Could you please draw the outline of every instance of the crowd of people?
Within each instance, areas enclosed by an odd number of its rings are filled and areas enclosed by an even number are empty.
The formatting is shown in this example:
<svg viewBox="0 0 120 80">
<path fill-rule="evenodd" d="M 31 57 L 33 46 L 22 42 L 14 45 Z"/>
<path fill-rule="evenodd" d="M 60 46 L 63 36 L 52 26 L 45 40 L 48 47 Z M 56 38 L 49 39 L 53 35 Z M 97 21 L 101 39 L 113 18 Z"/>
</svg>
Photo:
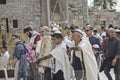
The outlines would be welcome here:
<svg viewBox="0 0 120 80">
<path fill-rule="evenodd" d="M 116 80 L 120 80 L 120 30 L 111 25 L 110 24 L 108 28 L 102 27 L 101 29 L 103 30 L 99 33 L 100 32 L 96 28 L 91 25 L 87 24 L 82 30 L 78 28 L 80 27 L 74 26 L 69 27 L 71 28 L 65 27 L 65 29 L 60 29 L 62 28 L 54 26 L 50 27 L 44 26 L 39 27 L 39 32 L 36 31 L 30 26 L 25 27 L 23 31 L 28 37 L 28 41 L 24 44 L 21 40 L 22 35 L 21 37 L 18 33 L 13 34 L 12 36 L 12 40 L 16 43 L 13 55 L 14 58 L 12 64 L 15 68 L 14 72 L 15 76 L 15 80 L 22 80 L 20 79 L 27 80 L 100 80 L 100 78 L 99 73 L 103 71 L 108 79 L 109 80 L 113 80 L 113 79 L 110 73 L 111 69 L 114 69 L 115 79 Z M 3 49 L 7 50 L 7 48 L 2 46 L 1 50 Z M 26 48 L 31 47 L 28 49 Z"/>
</svg>

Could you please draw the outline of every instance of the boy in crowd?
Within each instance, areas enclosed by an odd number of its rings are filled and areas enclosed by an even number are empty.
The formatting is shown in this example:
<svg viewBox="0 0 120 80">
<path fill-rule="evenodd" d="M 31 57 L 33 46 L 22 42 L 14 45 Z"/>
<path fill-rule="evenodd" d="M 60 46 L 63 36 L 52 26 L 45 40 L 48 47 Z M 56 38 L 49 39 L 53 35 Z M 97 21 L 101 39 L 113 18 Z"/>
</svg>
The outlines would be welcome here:
<svg viewBox="0 0 120 80">
<path fill-rule="evenodd" d="M 1 49 L 1 60 L 9 60 L 9 58 L 10 56 L 6 46 L 2 46 L 4 47 L 1 47 L 0 51 Z"/>
<path fill-rule="evenodd" d="M 48 55 L 41 58 L 36 61 L 37 64 L 43 60 L 51 58 L 51 60 L 50 64 L 53 76 L 53 78 L 52 76 L 53 80 L 70 80 L 71 78 L 71 73 L 73 73 L 69 71 L 71 71 L 71 66 L 69 60 L 69 59 L 66 52 L 67 50 L 65 45 L 63 41 L 63 37 L 61 33 L 55 33 L 52 35 L 52 39 L 54 44 L 55 45 L 53 50 L 49 52 L 49 54 Z"/>
</svg>

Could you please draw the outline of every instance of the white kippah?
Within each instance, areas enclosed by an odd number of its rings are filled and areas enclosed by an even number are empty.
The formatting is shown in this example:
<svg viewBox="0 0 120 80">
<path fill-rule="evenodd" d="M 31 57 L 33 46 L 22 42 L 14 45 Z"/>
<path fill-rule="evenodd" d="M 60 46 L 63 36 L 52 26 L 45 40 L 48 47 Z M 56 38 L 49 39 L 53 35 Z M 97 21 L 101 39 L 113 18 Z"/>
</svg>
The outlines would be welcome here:
<svg viewBox="0 0 120 80">
<path fill-rule="evenodd" d="M 58 30 L 59 31 L 55 31 L 54 33 L 58 33 L 63 34 Z"/>
<path fill-rule="evenodd" d="M 105 36 L 106 36 L 106 32 L 103 32 L 101 35 L 102 37 Z"/>
<path fill-rule="evenodd" d="M 59 31 L 59 29 L 55 27 L 53 27 L 52 31 Z"/>
<path fill-rule="evenodd" d="M 81 34 L 82 36 L 83 34 L 83 33 L 80 29 L 76 29 L 74 30 L 73 31 L 73 32 L 77 32 Z"/>
<path fill-rule="evenodd" d="M 95 44 L 91 47 L 98 49 L 100 48 L 98 44 Z"/>
<path fill-rule="evenodd" d="M 118 29 L 116 29 L 115 32 L 120 32 L 120 30 Z"/>
</svg>

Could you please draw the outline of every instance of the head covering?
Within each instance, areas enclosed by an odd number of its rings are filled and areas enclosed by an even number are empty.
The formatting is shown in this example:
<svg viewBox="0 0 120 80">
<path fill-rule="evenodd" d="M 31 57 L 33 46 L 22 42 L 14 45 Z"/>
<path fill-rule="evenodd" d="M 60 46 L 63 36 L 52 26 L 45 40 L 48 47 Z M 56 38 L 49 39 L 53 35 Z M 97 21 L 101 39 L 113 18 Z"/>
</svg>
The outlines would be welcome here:
<svg viewBox="0 0 120 80">
<path fill-rule="evenodd" d="M 104 32 L 100 35 L 103 37 L 107 36 L 106 35 L 106 32 Z"/>
<path fill-rule="evenodd" d="M 0 47 L 1 50 L 2 48 L 7 50 L 7 47 L 6 46 L 1 46 L 3 47 Z"/>
<path fill-rule="evenodd" d="M 100 48 L 98 44 L 94 44 L 92 47 L 96 49 L 99 49 Z"/>
<path fill-rule="evenodd" d="M 95 28 L 93 26 L 89 24 L 90 25 L 88 25 L 84 28 L 88 27 L 86 28 L 90 28 L 90 30 L 93 30 Z"/>
<path fill-rule="evenodd" d="M 25 33 L 31 31 L 33 31 L 32 26 L 28 25 L 30 26 L 26 26 L 23 31 Z"/>
<path fill-rule="evenodd" d="M 47 26 L 44 26 L 40 28 L 43 29 L 47 31 L 49 31 L 49 28 Z"/>
<path fill-rule="evenodd" d="M 92 30 L 95 32 L 97 32 L 97 29 L 95 28 Z"/>
<path fill-rule="evenodd" d="M 61 38 L 63 39 L 63 37 L 62 33 L 53 33 L 55 34 L 51 35 L 52 37 Z"/>
<path fill-rule="evenodd" d="M 59 31 L 59 29 L 55 27 L 53 27 L 52 31 Z"/>
<path fill-rule="evenodd" d="M 83 34 L 83 32 L 79 29 L 75 29 L 71 32 L 77 32 L 81 34 L 82 36 Z"/>
<path fill-rule="evenodd" d="M 59 31 L 55 31 L 54 33 L 58 33 L 63 34 L 58 30 Z"/>
<path fill-rule="evenodd" d="M 118 29 L 115 30 L 116 33 L 120 33 L 120 30 Z"/>
</svg>

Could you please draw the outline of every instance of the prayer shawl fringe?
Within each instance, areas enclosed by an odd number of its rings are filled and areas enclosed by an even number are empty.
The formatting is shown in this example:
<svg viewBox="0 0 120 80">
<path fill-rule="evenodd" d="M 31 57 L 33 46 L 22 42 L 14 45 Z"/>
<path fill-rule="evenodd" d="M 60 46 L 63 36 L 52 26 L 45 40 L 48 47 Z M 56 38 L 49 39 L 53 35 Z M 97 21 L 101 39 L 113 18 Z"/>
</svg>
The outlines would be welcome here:
<svg viewBox="0 0 120 80">
<path fill-rule="evenodd" d="M 71 77 L 73 77 L 73 70 L 69 61 L 68 55 L 67 55 L 66 51 L 66 47 L 64 43 L 61 43 L 59 46 L 55 47 L 56 48 L 49 53 L 57 60 L 61 63 L 63 69 L 62 70 L 64 75 L 64 79 L 67 80 L 71 80 Z"/>
</svg>

